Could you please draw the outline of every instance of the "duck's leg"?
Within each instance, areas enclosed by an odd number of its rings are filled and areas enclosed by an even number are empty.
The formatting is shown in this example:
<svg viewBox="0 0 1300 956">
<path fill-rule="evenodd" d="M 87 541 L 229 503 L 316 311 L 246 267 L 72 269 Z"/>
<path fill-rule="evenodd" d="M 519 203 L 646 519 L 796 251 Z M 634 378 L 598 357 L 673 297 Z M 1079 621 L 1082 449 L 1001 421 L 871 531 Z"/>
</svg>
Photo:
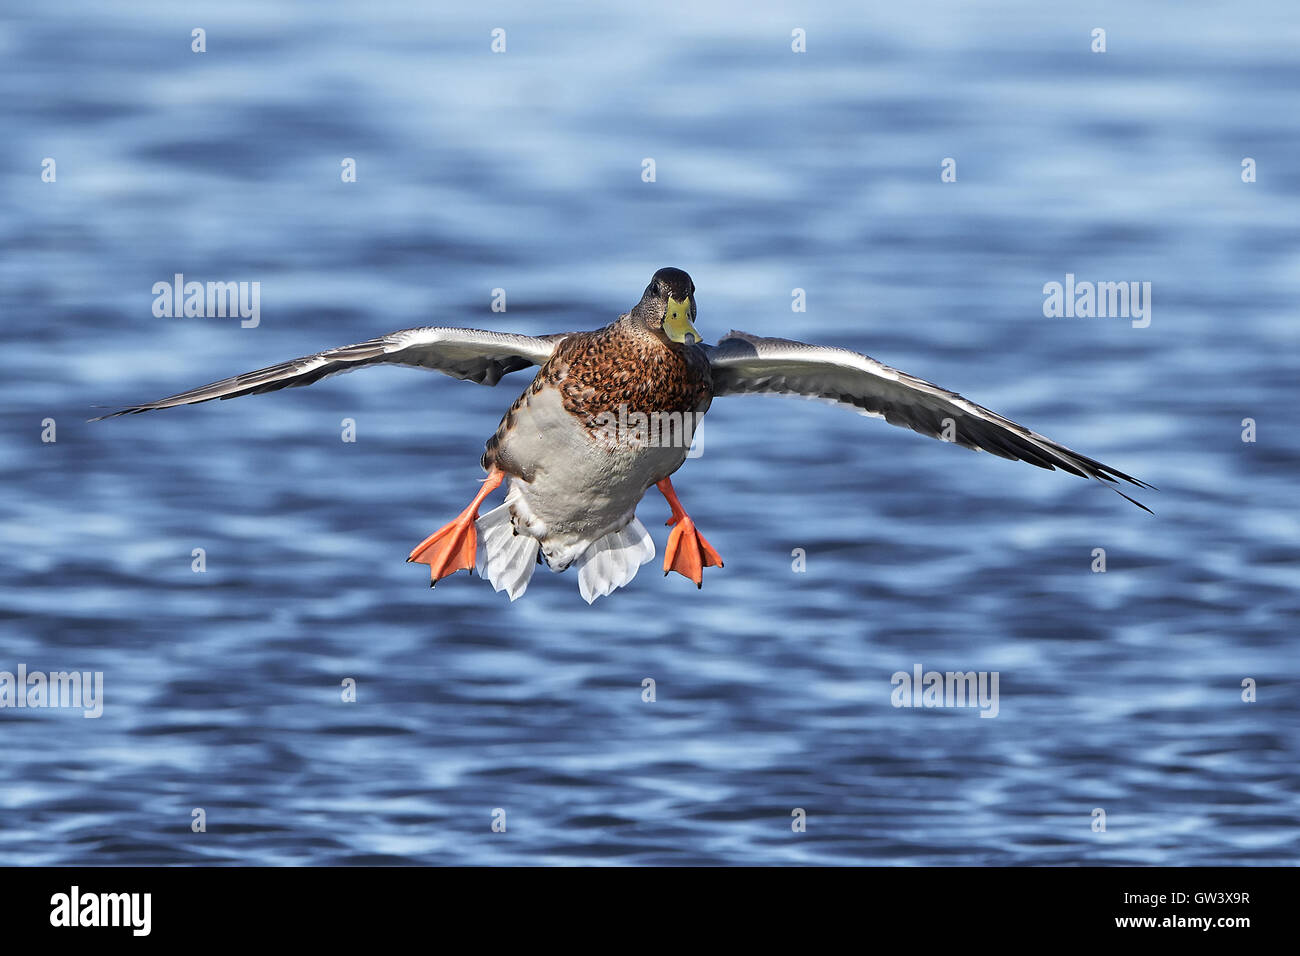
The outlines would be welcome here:
<svg viewBox="0 0 1300 956">
<path fill-rule="evenodd" d="M 697 588 L 702 587 L 702 568 L 710 566 L 723 567 L 723 560 L 702 535 L 698 533 L 692 520 L 681 505 L 669 477 L 657 482 L 657 487 L 666 499 L 673 513 L 666 524 L 674 526 L 665 549 L 664 572 L 677 571 L 697 584 Z"/>
<path fill-rule="evenodd" d="M 505 476 L 503 472 L 494 467 L 483 481 L 481 488 L 470 504 L 454 520 L 425 539 L 409 554 L 408 562 L 429 564 L 431 571 L 431 587 L 439 580 L 462 569 L 474 570 L 477 544 L 477 534 L 475 528 L 479 506 L 486 497 L 501 484 Z"/>
</svg>

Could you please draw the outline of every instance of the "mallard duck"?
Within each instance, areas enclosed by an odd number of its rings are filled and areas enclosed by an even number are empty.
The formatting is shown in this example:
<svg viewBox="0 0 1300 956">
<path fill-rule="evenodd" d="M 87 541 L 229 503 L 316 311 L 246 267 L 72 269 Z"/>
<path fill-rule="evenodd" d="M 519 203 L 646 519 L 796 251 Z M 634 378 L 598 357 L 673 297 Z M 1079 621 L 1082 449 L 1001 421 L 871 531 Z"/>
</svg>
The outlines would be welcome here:
<svg viewBox="0 0 1300 956">
<path fill-rule="evenodd" d="M 327 376 L 382 362 L 426 368 L 490 386 L 511 372 L 539 365 L 534 379 L 507 411 L 480 459 L 487 476 L 465 510 L 410 551 L 408 561 L 429 565 L 431 586 L 459 570 L 475 570 L 513 601 L 523 594 L 538 562 L 558 572 L 576 565 L 580 594 L 589 603 L 627 584 L 655 554 L 655 546 L 635 511 L 646 491 L 655 485 L 667 500 L 671 529 L 663 562 L 664 575 L 676 571 L 702 587 L 703 568 L 724 566 L 720 555 L 698 531 L 670 481 L 687 457 L 696 426 L 716 396 L 770 392 L 819 399 L 975 450 L 1105 482 L 1152 486 L 1072 450 L 942 388 L 851 351 L 731 331 L 714 346 L 705 345 L 694 324 L 697 313 L 694 282 L 682 269 L 662 268 L 653 275 L 638 304 L 609 325 L 594 331 L 539 336 L 443 327 L 407 329 L 219 381 L 154 402 L 131 406 L 93 420 L 312 384 Z M 505 502 L 480 516 L 484 500 L 506 482 Z"/>
</svg>

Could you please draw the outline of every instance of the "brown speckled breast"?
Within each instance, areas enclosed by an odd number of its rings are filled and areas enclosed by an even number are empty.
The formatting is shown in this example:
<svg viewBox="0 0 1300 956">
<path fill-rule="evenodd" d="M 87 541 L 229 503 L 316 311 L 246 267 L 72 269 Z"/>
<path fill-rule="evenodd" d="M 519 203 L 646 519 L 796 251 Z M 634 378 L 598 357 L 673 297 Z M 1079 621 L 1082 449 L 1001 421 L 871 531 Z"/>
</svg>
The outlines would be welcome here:
<svg viewBox="0 0 1300 956">
<path fill-rule="evenodd" d="M 600 426 L 599 419 L 607 413 L 617 416 L 620 405 L 626 405 L 627 413 L 690 412 L 706 409 L 712 397 L 711 369 L 706 355 L 698 348 L 669 345 L 624 317 L 604 329 L 571 335 L 562 340 L 527 390 L 515 402 L 503 418 L 494 436 L 488 441 L 481 465 L 490 470 L 496 462 L 496 450 L 506 431 L 511 428 L 517 409 L 533 394 L 544 388 L 558 388 L 565 409 L 593 432 Z"/>
</svg>

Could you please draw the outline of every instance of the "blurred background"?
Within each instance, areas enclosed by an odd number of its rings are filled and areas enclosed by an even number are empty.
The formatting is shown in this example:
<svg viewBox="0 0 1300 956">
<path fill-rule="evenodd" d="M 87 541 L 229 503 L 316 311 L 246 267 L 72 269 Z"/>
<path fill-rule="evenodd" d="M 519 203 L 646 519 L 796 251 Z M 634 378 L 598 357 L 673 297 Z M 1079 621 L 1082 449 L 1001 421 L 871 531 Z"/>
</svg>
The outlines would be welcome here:
<svg viewBox="0 0 1300 956">
<path fill-rule="evenodd" d="M 0 710 L 0 863 L 1243 864 L 1295 862 L 1300 791 L 1296 464 L 1300 11 L 1287 2 L 1049 5 L 1034 3 L 268 4 L 70 3 L 6 11 L 0 24 L 0 474 L 0 669 L 103 671 L 104 716 L 88 721 L 76 710 Z M 712 341 L 731 328 L 850 347 L 940 384 L 1161 488 L 1142 495 L 1154 518 L 1094 484 L 946 445 L 826 406 L 768 397 L 719 399 L 702 431 L 705 451 L 675 478 L 685 505 L 727 562 L 697 589 L 648 565 L 630 586 L 588 608 L 572 575 L 540 572 L 517 604 L 465 573 L 432 590 L 406 552 L 467 504 L 484 442 L 529 374 L 486 389 L 417 370 L 380 368 L 303 389 L 87 425 L 96 405 L 124 405 L 410 325 L 447 324 L 540 333 L 601 326 L 631 306 L 661 265 L 685 267 L 698 284 L 699 328 Z M 889 676 L 914 668 L 1000 672 L 1000 711 L 894 709 Z M 188 280 L 260 282 L 261 320 L 154 317 L 152 286 L 179 273 Z M 1152 282 L 1152 321 L 1043 317 L 1044 283 L 1079 280 Z M 663 551 L 667 507 L 652 490 L 638 512 Z M 492 289 L 506 289 L 507 312 L 491 312 Z"/>
</svg>

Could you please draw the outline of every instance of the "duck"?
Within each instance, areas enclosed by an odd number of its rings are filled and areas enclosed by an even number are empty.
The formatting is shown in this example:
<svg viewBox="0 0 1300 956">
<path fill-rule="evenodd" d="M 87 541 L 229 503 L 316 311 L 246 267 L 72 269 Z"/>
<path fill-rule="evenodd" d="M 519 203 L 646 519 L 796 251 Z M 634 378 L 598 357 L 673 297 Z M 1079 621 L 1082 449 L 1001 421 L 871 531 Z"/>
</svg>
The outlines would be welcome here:
<svg viewBox="0 0 1300 956">
<path fill-rule="evenodd" d="M 696 287 L 689 274 L 677 267 L 657 269 L 636 305 L 602 329 L 537 336 L 441 326 L 410 328 L 252 371 L 155 401 L 121 408 L 91 421 L 314 384 L 329 376 L 383 363 L 435 370 L 453 378 L 493 386 L 515 371 L 537 367 L 534 377 L 510 406 L 487 443 L 479 463 L 486 474 L 472 500 L 455 518 L 417 544 L 406 560 L 429 566 L 430 587 L 461 570 L 476 572 L 513 602 L 525 592 L 536 567 L 543 564 L 554 572 L 576 569 L 580 595 L 589 604 L 629 584 L 656 553 L 654 542 L 635 512 L 650 487 L 658 488 L 669 508 L 669 533 L 662 564 L 664 575 L 676 572 L 702 588 L 704 568 L 723 568 L 723 561 L 683 506 L 671 479 L 688 458 L 699 425 L 715 398 L 747 394 L 775 394 L 819 400 L 976 451 L 1102 482 L 1145 512 L 1151 510 L 1119 489 L 1120 483 L 1150 490 L 1154 486 L 1077 452 L 946 389 L 847 349 L 730 331 L 712 346 L 697 331 Z M 504 484 L 504 502 L 480 515 L 485 500 Z"/>
</svg>

